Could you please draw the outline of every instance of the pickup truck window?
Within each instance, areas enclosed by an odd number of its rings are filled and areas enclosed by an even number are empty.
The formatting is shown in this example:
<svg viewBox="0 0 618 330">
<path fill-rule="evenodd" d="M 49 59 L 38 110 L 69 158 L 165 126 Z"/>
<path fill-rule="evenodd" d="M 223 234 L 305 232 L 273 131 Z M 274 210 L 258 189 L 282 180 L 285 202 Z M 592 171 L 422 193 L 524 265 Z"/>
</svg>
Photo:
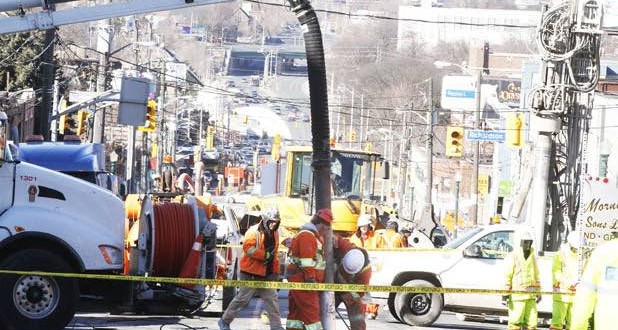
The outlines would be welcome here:
<svg viewBox="0 0 618 330">
<path fill-rule="evenodd" d="M 491 233 L 483 237 L 477 241 L 473 245 L 479 246 L 481 254 L 479 258 L 492 259 L 503 259 L 507 254 L 513 250 L 513 231 L 500 231 L 498 232 Z"/>
<path fill-rule="evenodd" d="M 467 241 L 473 236 L 482 231 L 482 228 L 478 227 L 467 231 L 463 234 L 459 236 L 455 239 L 446 244 L 443 248 L 446 249 L 455 249 L 459 247 L 462 244 Z"/>
</svg>

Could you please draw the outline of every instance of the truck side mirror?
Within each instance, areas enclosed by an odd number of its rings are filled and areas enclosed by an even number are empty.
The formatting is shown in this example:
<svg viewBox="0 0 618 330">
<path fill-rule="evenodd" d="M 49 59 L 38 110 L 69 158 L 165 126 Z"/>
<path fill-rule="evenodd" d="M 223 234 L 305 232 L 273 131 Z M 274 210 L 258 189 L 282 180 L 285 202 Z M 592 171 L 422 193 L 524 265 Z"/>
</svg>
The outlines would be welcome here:
<svg viewBox="0 0 618 330">
<path fill-rule="evenodd" d="M 463 251 L 463 256 L 465 257 L 472 258 L 476 258 L 481 257 L 481 250 L 479 246 L 477 245 L 471 245 Z"/>
<path fill-rule="evenodd" d="M 0 112 L 0 166 L 5 161 L 8 143 L 7 139 L 8 131 L 8 118 L 4 112 Z"/>
</svg>

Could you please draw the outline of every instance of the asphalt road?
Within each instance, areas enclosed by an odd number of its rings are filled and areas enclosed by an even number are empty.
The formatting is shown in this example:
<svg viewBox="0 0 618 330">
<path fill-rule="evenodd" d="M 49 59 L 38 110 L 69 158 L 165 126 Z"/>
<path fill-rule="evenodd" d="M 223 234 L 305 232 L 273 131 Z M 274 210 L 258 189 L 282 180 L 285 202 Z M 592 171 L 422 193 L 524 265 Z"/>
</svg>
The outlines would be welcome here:
<svg viewBox="0 0 618 330">
<path fill-rule="evenodd" d="M 77 314 L 73 321 L 64 329 L 87 329 L 110 330 L 115 329 L 119 330 L 140 329 L 218 329 L 217 323 L 220 311 L 220 301 L 215 301 L 210 312 L 202 313 L 198 316 L 189 317 L 177 316 L 167 316 L 159 315 L 155 316 L 135 315 L 112 315 L 108 313 L 92 312 Z M 464 322 L 454 314 L 445 312 L 432 327 L 413 327 L 400 323 L 393 318 L 383 303 L 380 309 L 380 314 L 376 320 L 367 320 L 367 329 L 376 330 L 432 329 L 470 330 L 493 329 L 504 329 L 505 325 L 497 323 Z M 269 326 L 260 319 L 262 308 L 260 299 L 254 299 L 242 312 L 240 316 L 231 324 L 231 328 L 237 330 L 268 330 Z M 282 316 L 287 316 L 287 300 L 286 295 L 283 291 L 280 295 L 280 303 Z M 336 329 L 344 330 L 348 329 L 343 320 L 339 318 L 337 320 Z M 341 307 L 339 311 L 343 317 L 347 321 L 345 310 Z M 285 318 L 281 321 L 285 324 Z"/>
</svg>

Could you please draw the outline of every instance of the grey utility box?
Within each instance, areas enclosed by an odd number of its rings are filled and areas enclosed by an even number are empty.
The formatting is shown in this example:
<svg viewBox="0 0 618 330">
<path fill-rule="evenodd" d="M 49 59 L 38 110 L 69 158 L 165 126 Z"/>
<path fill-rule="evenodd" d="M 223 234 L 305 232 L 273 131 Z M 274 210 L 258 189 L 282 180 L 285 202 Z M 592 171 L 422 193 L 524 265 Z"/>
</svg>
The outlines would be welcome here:
<svg viewBox="0 0 618 330">
<path fill-rule="evenodd" d="M 118 123 L 133 126 L 144 126 L 146 119 L 147 104 L 149 92 L 150 79 L 133 77 L 123 77 L 121 83 L 118 117 Z"/>
</svg>

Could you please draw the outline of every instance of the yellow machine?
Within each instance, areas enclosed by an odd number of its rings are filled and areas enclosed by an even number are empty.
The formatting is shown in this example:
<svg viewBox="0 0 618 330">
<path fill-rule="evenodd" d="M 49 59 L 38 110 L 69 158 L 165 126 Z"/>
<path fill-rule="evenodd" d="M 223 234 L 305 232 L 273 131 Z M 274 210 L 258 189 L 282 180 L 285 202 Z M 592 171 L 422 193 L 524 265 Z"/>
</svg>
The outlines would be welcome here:
<svg viewBox="0 0 618 330">
<path fill-rule="evenodd" d="M 286 148 L 286 157 L 280 160 L 275 164 L 270 164 L 261 168 L 261 181 L 262 191 L 261 196 L 254 196 L 247 203 L 247 209 L 252 210 L 262 210 L 272 206 L 279 209 L 282 220 L 282 226 L 289 230 L 295 230 L 310 219 L 313 199 L 313 187 L 312 148 L 308 146 L 294 146 Z M 357 228 L 357 219 L 360 214 L 367 213 L 376 216 L 373 200 L 375 185 L 376 170 L 379 165 L 380 154 L 358 150 L 345 150 L 334 148 L 331 152 L 331 190 L 332 198 L 331 207 L 334 217 L 333 230 L 342 233 L 353 233 Z"/>
</svg>

